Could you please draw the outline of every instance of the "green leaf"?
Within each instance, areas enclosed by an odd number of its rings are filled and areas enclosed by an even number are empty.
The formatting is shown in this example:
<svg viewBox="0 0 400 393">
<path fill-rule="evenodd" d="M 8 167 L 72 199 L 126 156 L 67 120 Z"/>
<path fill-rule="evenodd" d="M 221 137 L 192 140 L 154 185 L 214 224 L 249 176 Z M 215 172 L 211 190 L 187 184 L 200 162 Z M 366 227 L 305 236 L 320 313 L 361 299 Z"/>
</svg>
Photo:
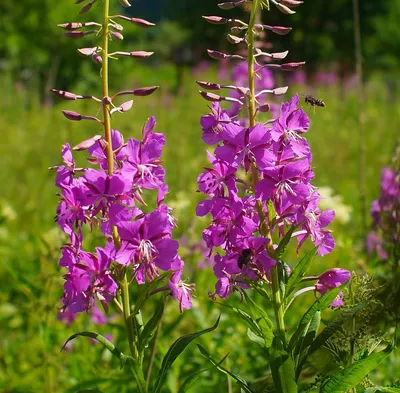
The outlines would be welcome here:
<svg viewBox="0 0 400 393">
<path fill-rule="evenodd" d="M 306 274 L 311 265 L 313 259 L 316 253 L 317 248 L 315 248 L 312 250 L 302 258 L 293 270 L 290 275 L 286 287 L 286 298 L 294 291 L 296 286 L 301 282 L 301 280 Z"/>
<path fill-rule="evenodd" d="M 218 370 L 233 379 L 241 389 L 248 393 L 253 393 L 248 386 L 247 382 L 245 380 L 238 376 L 221 366 L 222 362 L 225 360 L 228 355 L 225 356 L 220 362 L 216 362 L 205 348 L 204 349 L 201 345 L 197 344 L 198 347 L 202 355 L 206 357 Z"/>
<path fill-rule="evenodd" d="M 173 363 L 176 359 L 182 352 L 193 340 L 202 335 L 212 331 L 216 329 L 220 320 L 219 316 L 214 325 L 210 328 L 183 336 L 176 340 L 169 349 L 163 359 L 160 370 L 157 376 L 155 384 L 153 393 L 158 393 L 162 387 L 166 377 L 167 372 Z"/>
<path fill-rule="evenodd" d="M 149 283 L 145 285 L 145 286 L 144 290 L 140 293 L 132 311 L 132 316 L 136 315 L 139 311 L 140 310 L 152 291 L 157 288 L 158 284 L 171 274 L 167 272 L 162 274 Z"/>
<path fill-rule="evenodd" d="M 129 356 L 124 355 L 114 344 L 101 335 L 97 333 L 93 332 L 83 331 L 70 336 L 63 346 L 61 350 L 63 350 L 68 342 L 79 336 L 89 337 L 94 339 L 98 341 L 116 357 L 120 360 L 121 368 L 128 364 L 130 369 L 134 375 L 134 377 L 137 383 L 138 387 L 140 393 L 146 393 L 146 384 L 144 379 L 143 372 L 136 360 Z"/>
<path fill-rule="evenodd" d="M 335 375 L 320 388 L 320 393 L 342 393 L 347 391 L 359 384 L 366 375 L 380 364 L 392 351 L 394 347 L 393 344 L 389 344 L 383 351 L 371 354 L 367 358 L 361 359 Z"/>
<path fill-rule="evenodd" d="M 264 348 L 266 347 L 265 339 L 262 337 L 256 334 L 249 328 L 248 328 L 247 332 L 247 336 L 248 336 L 250 340 L 254 342 L 261 347 Z"/>
<path fill-rule="evenodd" d="M 238 315 L 248 326 L 251 330 L 257 334 L 257 335 L 262 336 L 262 330 L 255 319 L 253 319 L 251 315 L 248 314 L 244 311 L 235 307 L 226 304 L 220 303 L 216 303 L 222 306 L 230 309 Z"/>
<path fill-rule="evenodd" d="M 147 389 L 146 382 L 144 376 L 143 371 L 139 364 L 137 360 L 130 356 L 126 356 L 125 358 L 125 362 L 129 367 L 134 377 L 137 384 L 137 388 L 139 389 L 139 393 L 147 393 Z"/>
<path fill-rule="evenodd" d="M 308 348 L 313 342 L 317 334 L 320 325 L 321 317 L 321 311 L 317 311 L 305 330 L 302 336 L 295 347 L 293 356 L 296 361 L 296 382 L 301 372 L 302 367 L 308 354 L 306 352 Z M 305 352 L 304 356 L 301 355 Z"/>
<path fill-rule="evenodd" d="M 361 303 L 347 311 L 343 312 L 336 318 L 328 324 L 316 338 L 310 347 L 307 356 L 313 353 L 319 348 L 324 345 L 327 340 L 336 332 L 337 332 L 344 323 L 358 311 L 365 307 L 366 303 Z"/>
<path fill-rule="evenodd" d="M 340 286 L 329 291 L 317 299 L 313 304 L 307 311 L 303 316 L 301 320 L 297 329 L 293 335 L 289 343 L 289 352 L 292 352 L 299 339 L 303 336 L 304 332 L 314 316 L 318 311 L 322 311 L 328 307 L 334 300 L 339 293 L 344 287 L 348 283 L 345 283 Z"/>
<path fill-rule="evenodd" d="M 285 250 L 291 239 L 291 237 L 295 229 L 295 228 L 294 224 L 286 233 L 280 242 L 277 248 L 274 252 L 274 256 L 273 254 L 274 259 L 279 259 L 277 258 L 281 257 Z"/>
<path fill-rule="evenodd" d="M 140 336 L 139 345 L 140 345 L 138 349 L 141 354 L 149 343 L 153 337 L 160 321 L 163 315 L 164 309 L 164 297 L 159 302 L 155 311 L 151 318 L 146 324 Z"/>
<path fill-rule="evenodd" d="M 185 380 L 181 386 L 178 392 L 179 393 L 187 393 L 190 388 L 199 377 L 201 374 L 211 369 L 207 368 L 206 368 L 194 372 L 189 375 Z"/>
<path fill-rule="evenodd" d="M 273 338 L 273 324 L 265 310 L 256 303 L 254 301 L 245 291 L 242 291 L 243 295 L 245 298 L 252 316 L 256 321 L 261 331 L 261 335 L 264 340 L 266 349 L 271 346 Z M 248 333 L 249 339 L 250 337 Z"/>
<path fill-rule="evenodd" d="M 113 343 L 108 340 L 103 336 L 97 333 L 93 332 L 83 331 L 84 332 L 79 332 L 74 334 L 70 336 L 64 344 L 61 350 L 61 351 L 66 347 L 67 343 L 79 336 L 89 337 L 93 339 L 94 339 L 100 343 L 107 349 L 116 357 L 120 360 L 124 358 L 125 356 Z"/>
<path fill-rule="evenodd" d="M 282 344 L 279 339 L 275 337 L 273 341 L 271 353 L 271 361 L 270 366 L 273 379 L 274 383 L 277 393 L 298 393 L 297 385 L 295 381 L 295 373 L 294 364 L 292 359 L 288 353 L 282 348 Z"/>
</svg>

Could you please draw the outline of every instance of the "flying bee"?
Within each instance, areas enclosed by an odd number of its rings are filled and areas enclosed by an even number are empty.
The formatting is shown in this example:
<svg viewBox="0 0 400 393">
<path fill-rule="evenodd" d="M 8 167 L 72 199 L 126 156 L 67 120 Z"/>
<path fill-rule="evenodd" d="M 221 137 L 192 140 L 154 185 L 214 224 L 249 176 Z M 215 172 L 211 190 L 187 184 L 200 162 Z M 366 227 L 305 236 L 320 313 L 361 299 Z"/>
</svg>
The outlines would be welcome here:
<svg viewBox="0 0 400 393">
<path fill-rule="evenodd" d="M 305 95 L 304 98 L 305 103 L 309 104 L 313 107 L 315 108 L 316 106 L 319 107 L 324 107 L 326 106 L 323 100 L 316 98 L 310 95 Z"/>
<path fill-rule="evenodd" d="M 251 260 L 252 253 L 251 249 L 243 249 L 238 259 L 238 266 L 241 270 L 243 266 L 247 266 L 248 264 Z"/>
</svg>

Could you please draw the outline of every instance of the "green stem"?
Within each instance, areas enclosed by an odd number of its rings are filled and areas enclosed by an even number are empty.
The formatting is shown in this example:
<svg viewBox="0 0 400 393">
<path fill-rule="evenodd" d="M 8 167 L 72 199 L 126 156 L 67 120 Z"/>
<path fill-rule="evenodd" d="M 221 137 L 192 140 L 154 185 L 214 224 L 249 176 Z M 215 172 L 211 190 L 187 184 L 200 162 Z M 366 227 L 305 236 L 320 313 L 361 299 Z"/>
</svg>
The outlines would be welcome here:
<svg viewBox="0 0 400 393">
<path fill-rule="evenodd" d="M 103 121 L 105 138 L 107 143 L 106 146 L 106 151 L 108 167 L 108 175 L 112 175 L 114 171 L 114 157 L 112 145 L 111 130 L 111 118 L 109 110 L 110 103 L 109 98 L 109 82 L 108 78 L 109 66 L 109 10 L 110 0 L 103 0 L 102 34 L 102 68 L 101 72 L 102 80 L 102 97 Z M 135 339 L 133 320 L 130 316 L 129 285 L 127 279 L 126 271 L 124 271 L 122 280 L 118 282 L 122 298 L 122 308 L 129 344 L 131 354 L 134 359 L 138 359 L 138 352 L 134 341 Z M 112 233 L 113 239 L 116 249 L 119 249 L 121 243 L 117 228 L 112 226 Z"/>
<path fill-rule="evenodd" d="M 249 94 L 248 110 L 249 114 L 249 123 L 250 127 L 254 127 L 256 123 L 255 76 L 254 68 L 255 62 L 254 55 L 255 43 L 254 24 L 256 23 L 257 13 L 259 6 L 259 0 L 254 0 L 249 21 L 247 36 L 248 50 L 248 72 Z M 277 267 L 276 265 L 271 271 L 271 277 L 273 301 L 277 327 L 278 336 L 285 347 L 286 345 L 286 339 L 284 317 L 284 305 L 280 290 L 279 277 Z M 257 200 L 257 209 L 260 219 L 260 232 L 262 235 L 270 240 L 267 247 L 270 254 L 273 255 L 272 238 L 268 227 L 266 221 L 264 210 L 261 202 Z M 259 179 L 259 173 L 254 163 L 252 166 L 252 187 L 254 192 Z"/>
</svg>

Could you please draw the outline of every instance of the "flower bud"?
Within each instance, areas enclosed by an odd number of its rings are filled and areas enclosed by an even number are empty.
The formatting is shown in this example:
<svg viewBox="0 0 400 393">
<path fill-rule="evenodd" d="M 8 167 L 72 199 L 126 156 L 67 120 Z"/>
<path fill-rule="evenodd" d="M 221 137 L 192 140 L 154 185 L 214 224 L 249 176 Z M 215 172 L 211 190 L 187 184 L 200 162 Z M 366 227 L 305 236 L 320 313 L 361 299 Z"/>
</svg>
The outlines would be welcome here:
<svg viewBox="0 0 400 393">
<path fill-rule="evenodd" d="M 75 100 L 79 97 L 73 93 L 65 91 L 55 89 L 51 89 L 50 91 L 55 94 L 62 98 L 69 100 Z"/>
<path fill-rule="evenodd" d="M 62 110 L 63 115 L 69 120 L 76 121 L 81 121 L 83 118 L 84 117 L 80 114 L 76 112 L 64 110 Z"/>
<path fill-rule="evenodd" d="M 69 38 L 80 38 L 87 35 L 94 34 L 98 32 L 97 30 L 92 30 L 88 31 L 84 31 L 86 32 L 80 31 L 68 31 L 63 34 Z"/>
<path fill-rule="evenodd" d="M 84 6 L 83 6 L 79 12 L 79 14 L 84 14 L 90 10 L 92 6 L 97 0 L 93 0 L 91 1 Z"/>
<path fill-rule="evenodd" d="M 110 116 L 111 115 L 116 112 L 122 112 L 120 113 L 126 112 L 132 108 L 133 104 L 133 99 L 122 104 L 121 106 L 113 108 L 110 112 Z"/>
<path fill-rule="evenodd" d="M 208 101 L 215 102 L 221 102 L 223 98 L 215 94 L 207 92 L 199 91 L 200 95 L 205 99 Z"/>
<path fill-rule="evenodd" d="M 204 89 L 209 90 L 211 90 L 216 91 L 221 89 L 221 85 L 219 84 L 209 82 L 197 81 L 196 82 L 197 84 Z"/>
<path fill-rule="evenodd" d="M 109 25 L 111 26 L 111 27 L 118 31 L 123 31 L 123 26 L 117 23 L 113 23 Z"/>
<path fill-rule="evenodd" d="M 272 90 L 272 93 L 275 95 L 282 95 L 286 93 L 288 89 L 288 86 L 286 86 L 284 87 L 276 88 Z"/>
<path fill-rule="evenodd" d="M 269 30 L 271 30 L 275 33 L 279 35 L 285 35 L 289 33 L 292 29 L 291 27 L 274 26 L 270 26 L 273 27 Z"/>
<path fill-rule="evenodd" d="M 112 103 L 112 99 L 108 96 L 104 96 L 106 97 L 103 97 L 101 101 L 103 105 L 111 105 Z"/>
<path fill-rule="evenodd" d="M 116 40 L 123 40 L 124 38 L 122 34 L 118 32 L 111 31 L 109 32 L 113 39 Z"/>
<path fill-rule="evenodd" d="M 139 27 L 148 27 L 155 26 L 155 24 L 143 19 L 139 18 L 130 18 L 126 16 L 122 15 L 119 15 L 113 18 L 118 18 L 123 20 L 131 22 L 133 24 L 134 24 Z"/>
<path fill-rule="evenodd" d="M 299 68 L 305 64 L 305 62 L 293 62 L 289 63 L 281 64 L 281 66 L 280 68 L 284 71 L 292 71 L 297 69 L 298 68 Z"/>
<path fill-rule="evenodd" d="M 97 53 L 93 53 L 92 56 L 92 60 L 97 64 L 102 64 L 103 61 L 102 56 Z"/>
<path fill-rule="evenodd" d="M 85 0 L 76 0 L 75 3 L 75 4 L 79 4 L 83 2 Z"/>
<path fill-rule="evenodd" d="M 206 20 L 208 22 L 212 24 L 225 24 L 229 22 L 229 19 L 223 17 L 215 16 L 202 16 L 202 18 Z"/>
<path fill-rule="evenodd" d="M 242 38 L 229 34 L 227 36 L 228 41 L 233 44 L 238 44 L 244 41 L 244 38 Z"/>
<path fill-rule="evenodd" d="M 284 5 L 292 7 L 296 7 L 304 3 L 302 2 L 304 1 L 292 0 L 281 0 L 280 3 Z"/>
<path fill-rule="evenodd" d="M 103 137 L 100 135 L 95 135 L 95 136 L 80 143 L 74 147 L 73 146 L 73 150 L 77 151 L 81 151 L 86 150 L 92 146 L 99 140 Z"/>
<path fill-rule="evenodd" d="M 119 0 L 121 5 L 125 7 L 129 7 L 132 5 L 127 1 L 129 0 Z"/>
<path fill-rule="evenodd" d="M 267 104 L 261 105 L 257 108 L 258 112 L 263 113 L 269 112 L 270 110 L 270 106 L 267 102 Z"/>
<path fill-rule="evenodd" d="M 280 3 L 276 3 L 276 6 L 282 13 L 287 14 L 293 14 L 296 12 L 292 10 L 288 7 Z"/>
<path fill-rule="evenodd" d="M 225 59 L 229 57 L 228 55 L 218 51 L 212 50 L 207 50 L 208 53 L 210 57 L 217 60 L 221 60 Z"/>
<path fill-rule="evenodd" d="M 91 48 L 79 48 L 78 51 L 81 54 L 85 56 L 90 56 L 94 54 L 99 48 L 100 47 L 93 47 Z"/>
<path fill-rule="evenodd" d="M 232 2 L 228 2 L 220 3 L 219 2 L 218 7 L 225 10 L 231 9 L 240 5 L 244 3 L 247 0 L 238 0 L 240 1 Z"/>
<path fill-rule="evenodd" d="M 154 92 L 160 87 L 158 86 L 152 86 L 150 87 L 146 87 L 140 88 L 133 90 L 133 95 L 138 96 L 146 96 L 150 95 Z"/>
<path fill-rule="evenodd" d="M 59 27 L 66 30 L 76 30 L 82 28 L 84 25 L 82 23 L 74 22 L 69 22 L 71 23 L 60 24 L 56 25 Z"/>
</svg>

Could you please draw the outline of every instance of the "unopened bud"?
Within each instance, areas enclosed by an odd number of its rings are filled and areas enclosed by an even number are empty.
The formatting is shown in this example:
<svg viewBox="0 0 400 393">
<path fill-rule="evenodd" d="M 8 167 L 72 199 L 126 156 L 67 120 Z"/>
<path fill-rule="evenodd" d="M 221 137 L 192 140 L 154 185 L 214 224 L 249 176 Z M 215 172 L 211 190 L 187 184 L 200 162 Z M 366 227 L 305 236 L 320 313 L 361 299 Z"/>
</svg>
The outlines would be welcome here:
<svg viewBox="0 0 400 393">
<path fill-rule="evenodd" d="M 281 64 L 280 68 L 284 71 L 292 71 L 297 69 L 298 68 L 299 68 L 305 64 L 305 62 L 293 62 L 289 63 Z"/>
<path fill-rule="evenodd" d="M 276 88 L 272 90 L 272 93 L 275 95 L 282 95 L 286 93 L 288 89 L 288 86 L 286 86 L 284 87 Z"/>
<path fill-rule="evenodd" d="M 109 32 L 113 39 L 116 40 L 123 40 L 124 38 L 122 34 L 118 32 L 111 31 Z"/>
<path fill-rule="evenodd" d="M 238 0 L 240 1 L 233 2 L 229 2 L 219 3 L 218 6 L 220 8 L 226 10 L 234 8 L 244 3 L 247 0 Z"/>
<path fill-rule="evenodd" d="M 262 32 L 264 30 L 264 26 L 260 24 L 255 24 L 253 28 L 254 28 L 254 30 L 258 33 Z"/>
<path fill-rule="evenodd" d="M 89 31 L 84 31 L 86 32 L 80 31 L 68 31 L 64 33 L 64 35 L 70 38 L 80 38 L 87 35 L 93 34 L 99 32 L 96 30 L 91 30 Z"/>
<path fill-rule="evenodd" d="M 120 4 L 125 7 L 129 7 L 132 5 L 126 0 L 120 0 Z"/>
<path fill-rule="evenodd" d="M 93 53 L 91 57 L 94 63 L 95 62 L 97 64 L 102 64 L 103 61 L 102 56 L 97 53 Z"/>
<path fill-rule="evenodd" d="M 112 99 L 108 96 L 104 96 L 106 97 L 103 97 L 101 101 L 103 103 L 101 104 L 107 105 L 111 105 L 112 103 Z"/>
<path fill-rule="evenodd" d="M 221 102 L 223 98 L 213 93 L 206 92 L 200 91 L 199 90 L 200 95 L 205 99 L 208 101 L 215 102 Z"/>
<path fill-rule="evenodd" d="M 296 7 L 304 3 L 302 2 L 304 1 L 292 0 L 281 0 L 280 3 L 284 5 L 292 7 Z"/>
<path fill-rule="evenodd" d="M 97 0 L 93 0 L 91 1 L 84 6 L 83 6 L 79 12 L 79 14 L 84 14 L 90 10 L 92 6 Z"/>
<path fill-rule="evenodd" d="M 280 3 L 276 3 L 276 6 L 282 13 L 287 14 L 293 14 L 296 12 L 292 10 L 288 7 Z"/>
<path fill-rule="evenodd" d="M 121 106 L 113 108 L 110 112 L 110 116 L 111 115 L 116 112 L 122 112 L 120 113 L 126 112 L 132 108 L 133 104 L 133 99 L 122 104 Z"/>
<path fill-rule="evenodd" d="M 242 38 L 229 34 L 227 36 L 228 41 L 233 44 L 238 44 L 244 41 L 244 38 Z"/>
<path fill-rule="evenodd" d="M 123 20 L 128 21 L 137 26 L 142 27 L 148 27 L 155 26 L 155 24 L 143 19 L 139 18 L 130 18 L 126 16 L 122 15 L 119 15 L 113 18 L 118 18 Z"/>
<path fill-rule="evenodd" d="M 92 146 L 99 140 L 103 137 L 100 135 L 95 135 L 95 136 L 80 143 L 74 147 L 73 148 L 74 151 L 81 151 L 86 150 Z"/>
<path fill-rule="evenodd" d="M 123 26 L 117 23 L 113 23 L 109 25 L 111 26 L 111 27 L 118 31 L 123 31 Z"/>
<path fill-rule="evenodd" d="M 215 16 L 202 16 L 202 18 L 206 20 L 208 22 L 212 24 L 224 24 L 228 23 L 229 19 L 223 17 Z"/>
<path fill-rule="evenodd" d="M 266 113 L 270 111 L 270 105 L 268 104 L 263 104 L 265 105 L 260 105 L 257 110 L 258 110 L 258 112 L 262 113 Z"/>
<path fill-rule="evenodd" d="M 76 100 L 78 96 L 76 94 L 69 92 L 55 89 L 51 89 L 50 91 L 60 97 L 69 100 Z"/>
<path fill-rule="evenodd" d="M 81 121 L 83 118 L 84 117 L 80 114 L 76 112 L 64 110 L 62 110 L 63 115 L 69 120 L 76 121 Z"/>
<path fill-rule="evenodd" d="M 79 48 L 78 51 L 81 54 L 85 56 L 90 56 L 94 54 L 98 49 L 98 47 L 93 47 L 91 48 Z"/>
<path fill-rule="evenodd" d="M 219 84 L 209 82 L 201 81 L 196 81 L 197 84 L 204 89 L 209 90 L 217 91 L 221 89 L 221 85 Z"/>
<path fill-rule="evenodd" d="M 158 86 L 152 86 L 150 87 L 146 87 L 140 88 L 133 90 L 133 94 L 136 96 L 146 96 L 150 95 L 154 92 L 160 87 Z"/>
<path fill-rule="evenodd" d="M 83 25 L 82 23 L 74 22 L 69 22 L 71 23 L 60 24 L 56 25 L 59 27 L 66 30 L 75 30 L 79 29 L 83 27 Z"/>
<path fill-rule="evenodd" d="M 289 33 L 292 29 L 291 27 L 273 26 L 271 26 L 270 30 L 276 34 L 281 35 L 285 35 Z"/>
<path fill-rule="evenodd" d="M 282 59 L 286 58 L 286 57 L 289 52 L 290 51 L 283 51 L 285 52 L 281 52 L 271 53 L 271 58 L 274 59 Z"/>
<path fill-rule="evenodd" d="M 79 4 L 83 2 L 85 0 L 76 0 L 75 3 L 75 4 Z"/>
<path fill-rule="evenodd" d="M 227 58 L 230 56 L 226 54 L 218 51 L 212 50 L 207 50 L 209 56 L 214 59 L 218 60 L 222 60 Z"/>
</svg>

